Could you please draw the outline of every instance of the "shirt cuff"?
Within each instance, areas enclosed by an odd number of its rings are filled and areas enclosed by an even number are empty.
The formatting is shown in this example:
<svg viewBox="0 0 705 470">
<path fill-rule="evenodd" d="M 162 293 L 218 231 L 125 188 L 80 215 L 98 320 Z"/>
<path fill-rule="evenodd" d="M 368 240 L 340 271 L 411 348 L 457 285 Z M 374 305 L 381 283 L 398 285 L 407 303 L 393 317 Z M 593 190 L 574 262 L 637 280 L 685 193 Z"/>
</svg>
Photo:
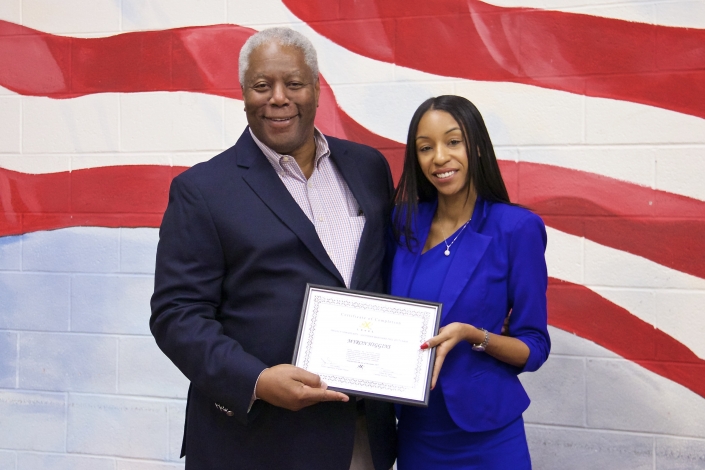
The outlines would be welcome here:
<svg viewBox="0 0 705 470">
<path fill-rule="evenodd" d="M 262 373 L 268 369 L 264 369 L 259 375 L 255 383 L 252 396 L 251 399 L 247 412 L 249 413 L 254 403 L 258 398 L 256 395 L 256 390 L 257 384 Z"/>
</svg>

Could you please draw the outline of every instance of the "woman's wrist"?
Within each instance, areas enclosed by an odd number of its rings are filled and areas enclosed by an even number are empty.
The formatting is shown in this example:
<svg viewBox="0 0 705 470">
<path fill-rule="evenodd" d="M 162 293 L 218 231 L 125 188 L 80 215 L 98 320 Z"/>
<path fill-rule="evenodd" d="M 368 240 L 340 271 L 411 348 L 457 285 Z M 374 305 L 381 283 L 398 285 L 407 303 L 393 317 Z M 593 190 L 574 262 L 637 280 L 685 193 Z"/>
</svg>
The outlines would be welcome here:
<svg viewBox="0 0 705 470">
<path fill-rule="evenodd" d="M 467 324 L 468 330 L 465 336 L 465 340 L 471 344 L 478 344 L 483 342 L 485 338 L 485 335 L 484 331 L 472 325 Z"/>
</svg>

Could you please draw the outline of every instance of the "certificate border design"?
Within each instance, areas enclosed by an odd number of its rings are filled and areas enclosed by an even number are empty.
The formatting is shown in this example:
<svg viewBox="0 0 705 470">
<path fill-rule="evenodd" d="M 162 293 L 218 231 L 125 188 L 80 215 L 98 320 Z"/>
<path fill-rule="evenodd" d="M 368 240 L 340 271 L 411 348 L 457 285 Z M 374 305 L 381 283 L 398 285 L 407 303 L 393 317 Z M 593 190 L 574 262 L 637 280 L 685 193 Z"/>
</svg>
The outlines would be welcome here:
<svg viewBox="0 0 705 470">
<path fill-rule="evenodd" d="M 313 290 L 325 293 L 334 293 L 338 295 L 347 295 L 351 297 L 363 297 L 387 300 L 396 300 L 402 303 L 435 308 L 435 321 L 433 335 L 437 334 L 440 322 L 442 304 L 435 302 L 421 301 L 392 296 L 318 285 L 307 284 L 297 338 L 292 363 L 296 365 L 301 343 L 302 334 L 306 333 L 307 339 L 303 357 L 298 365 L 304 369 L 308 368 L 312 349 L 313 339 L 316 328 L 320 305 L 339 305 L 357 308 L 362 307 L 376 311 L 392 313 L 399 315 L 421 317 L 423 323 L 419 335 L 419 345 L 428 338 L 428 316 L 434 314 L 432 311 L 420 312 L 409 312 L 401 308 L 379 305 L 369 305 L 353 299 L 325 299 L 318 296 L 314 297 L 312 309 L 308 310 L 309 300 Z M 422 400 L 395 397 L 392 393 L 407 391 L 409 387 L 384 383 L 378 381 L 353 378 L 336 375 L 320 375 L 323 380 L 333 381 L 352 387 L 372 387 L 378 390 L 388 390 L 391 395 L 386 395 L 333 387 L 331 389 L 352 393 L 359 396 L 367 396 L 383 400 L 422 406 L 428 406 L 428 395 L 430 390 L 431 372 L 435 359 L 435 348 L 429 356 L 427 381 Z M 419 377 L 423 366 L 422 350 L 419 350 L 417 357 L 414 385 L 418 384 Z M 304 332 L 304 325 L 308 325 L 306 332 Z"/>
<path fill-rule="evenodd" d="M 319 309 L 322 304 L 336 305 L 352 307 L 360 307 L 364 306 L 368 309 L 401 315 L 422 317 L 423 325 L 419 338 L 419 345 L 427 338 L 427 329 L 428 317 L 432 312 L 420 312 L 412 313 L 400 308 L 387 307 L 380 305 L 367 306 L 361 302 L 352 300 L 332 299 L 324 299 L 318 296 L 314 298 L 314 306 L 309 323 L 308 338 L 306 350 L 302 364 L 302 368 L 307 369 L 313 348 L 312 345 L 313 334 L 315 330 Z M 395 386 L 376 381 L 349 378 L 333 375 L 320 375 L 324 379 L 335 380 L 340 383 L 344 383 L 352 385 L 360 385 L 393 391 L 401 392 L 407 389 L 407 387 Z M 419 376 L 422 364 L 422 357 L 421 351 L 418 351 L 414 384 L 418 383 Z"/>
</svg>

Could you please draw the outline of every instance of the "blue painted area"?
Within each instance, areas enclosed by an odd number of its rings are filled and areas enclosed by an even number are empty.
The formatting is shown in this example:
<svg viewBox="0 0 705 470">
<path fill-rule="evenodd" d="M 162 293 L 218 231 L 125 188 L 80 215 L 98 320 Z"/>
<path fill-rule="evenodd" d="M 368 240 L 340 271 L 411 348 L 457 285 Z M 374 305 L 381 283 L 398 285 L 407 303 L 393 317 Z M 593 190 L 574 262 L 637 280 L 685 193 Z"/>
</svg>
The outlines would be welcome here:
<svg viewBox="0 0 705 470">
<path fill-rule="evenodd" d="M 22 272 L 0 272 L 0 329 L 22 330 L 67 331 L 69 323 L 69 304 L 70 276 L 61 274 L 32 273 Z"/>
<path fill-rule="evenodd" d="M 17 333 L 11 332 L 0 332 L 0 388 L 16 388 L 17 376 Z"/>
<path fill-rule="evenodd" d="M 153 291 L 153 277 L 149 275 L 141 275 L 137 276 L 108 274 L 104 275 L 81 274 L 72 276 L 71 301 L 71 330 L 84 332 L 150 335 L 149 327 L 150 307 L 150 298 Z"/>
<path fill-rule="evenodd" d="M 23 333 L 20 338 L 19 359 L 19 388 L 24 389 L 116 393 L 117 365 L 117 349 L 118 339 L 112 336 L 80 335 L 69 333 L 30 333 Z"/>
<path fill-rule="evenodd" d="M 119 231 L 115 229 L 110 229 L 95 227 L 75 227 L 67 229 L 51 231 L 30 233 L 23 236 L 22 270 L 28 271 L 75 272 L 117 272 L 119 265 Z"/>
<path fill-rule="evenodd" d="M 2 425 L 0 425 L 0 448 L 58 452 L 64 452 L 66 447 L 66 409 L 65 394 L 25 391 L 16 391 L 0 390 L 0 414 Z"/>
<path fill-rule="evenodd" d="M 8 236 L 6 237 L 0 237 L 0 270 L 21 270 L 21 236 Z"/>
<path fill-rule="evenodd" d="M 159 239 L 158 229 L 146 228 L 120 228 L 120 271 L 124 273 L 137 273 L 154 274 L 157 244 Z"/>
</svg>

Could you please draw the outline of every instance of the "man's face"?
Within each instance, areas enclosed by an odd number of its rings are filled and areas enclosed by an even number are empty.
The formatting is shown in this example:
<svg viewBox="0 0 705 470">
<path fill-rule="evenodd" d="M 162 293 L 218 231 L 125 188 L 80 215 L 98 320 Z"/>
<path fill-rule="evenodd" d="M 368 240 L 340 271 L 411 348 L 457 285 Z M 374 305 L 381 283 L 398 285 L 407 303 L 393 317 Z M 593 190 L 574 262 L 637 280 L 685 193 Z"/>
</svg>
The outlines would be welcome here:
<svg viewBox="0 0 705 470">
<path fill-rule="evenodd" d="M 243 95 L 248 123 L 256 137 L 266 145 L 277 152 L 294 156 L 307 145 L 313 145 L 314 127 L 314 120 L 320 92 L 320 85 L 305 62 L 303 54 L 299 49 L 291 46 L 283 46 L 274 41 L 260 46 L 251 53 L 249 60 L 249 67 L 244 77 Z"/>
</svg>

